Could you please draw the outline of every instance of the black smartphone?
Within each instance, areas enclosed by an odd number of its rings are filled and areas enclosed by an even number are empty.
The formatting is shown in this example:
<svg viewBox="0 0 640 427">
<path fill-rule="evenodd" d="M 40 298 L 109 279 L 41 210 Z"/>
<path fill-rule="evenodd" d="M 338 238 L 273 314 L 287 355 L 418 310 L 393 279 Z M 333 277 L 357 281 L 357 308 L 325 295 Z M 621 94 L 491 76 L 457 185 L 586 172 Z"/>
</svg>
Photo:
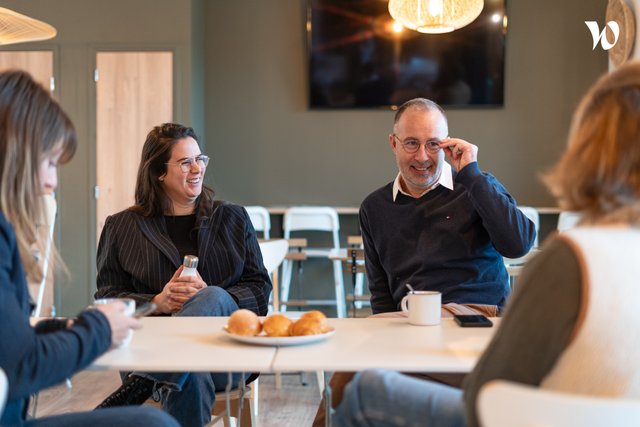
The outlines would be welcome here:
<svg viewBox="0 0 640 427">
<path fill-rule="evenodd" d="M 157 307 L 155 303 L 153 303 L 149 302 L 144 304 L 136 309 L 134 313 L 133 312 L 133 317 L 138 318 L 143 317 L 154 312 L 156 312 L 155 311 Z"/>
<path fill-rule="evenodd" d="M 455 321 L 462 327 L 492 327 L 493 325 L 490 319 L 489 319 L 483 315 L 454 315 Z"/>
</svg>

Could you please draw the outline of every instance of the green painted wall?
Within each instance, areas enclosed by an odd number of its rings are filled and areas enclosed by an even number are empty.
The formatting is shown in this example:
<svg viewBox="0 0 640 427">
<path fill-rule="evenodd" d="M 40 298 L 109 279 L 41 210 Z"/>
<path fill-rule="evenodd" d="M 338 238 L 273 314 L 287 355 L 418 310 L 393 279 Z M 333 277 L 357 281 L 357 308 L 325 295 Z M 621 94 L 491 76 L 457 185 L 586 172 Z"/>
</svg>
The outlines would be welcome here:
<svg viewBox="0 0 640 427">
<path fill-rule="evenodd" d="M 2 6 L 44 21 L 54 26 L 59 31 L 55 39 L 39 43 L 30 43 L 7 46 L 1 49 L 26 50 L 53 49 L 55 53 L 56 97 L 71 117 L 77 127 L 80 143 L 73 161 L 61 168 L 60 185 L 57 194 L 59 201 L 56 241 L 71 274 L 71 280 L 65 283 L 57 282 L 55 305 L 59 314 L 74 314 L 89 303 L 95 290 L 95 250 L 97 243 L 95 232 L 95 202 L 93 195 L 95 180 L 95 88 L 93 77 L 96 51 L 121 50 L 174 50 L 175 58 L 175 119 L 190 123 L 194 114 L 199 133 L 204 133 L 202 95 L 192 96 L 192 79 L 197 79 L 199 84 L 197 91 L 201 94 L 203 69 L 194 70 L 192 64 L 203 63 L 202 58 L 195 60 L 193 54 L 202 56 L 203 24 L 191 25 L 194 14 L 201 23 L 203 5 L 201 1 L 161 0 L 35 0 L 29 1 L 10 0 L 2 2 Z M 201 39 L 193 43 L 194 35 Z"/>
<path fill-rule="evenodd" d="M 206 3 L 207 25 L 206 39 L 207 133 L 216 189 L 225 198 L 247 204 L 302 204 L 357 205 L 370 192 L 388 182 L 395 176 L 396 168 L 388 143 L 393 114 L 390 110 L 308 111 L 307 106 L 306 34 L 305 30 L 306 0 L 249 0 L 239 1 L 211 0 Z M 555 205 L 537 178 L 539 172 L 550 166 L 563 148 L 572 111 L 582 93 L 607 67 L 606 55 L 601 49 L 591 51 L 592 41 L 584 20 L 603 20 L 606 0 L 507 0 L 509 20 L 506 55 L 505 106 L 498 109 L 461 109 L 448 111 L 450 134 L 467 140 L 479 146 L 479 165 L 494 174 L 508 187 L 520 204 L 543 206 Z"/>
<path fill-rule="evenodd" d="M 308 204 L 357 205 L 369 192 L 391 180 L 397 171 L 387 143 L 393 112 L 380 110 L 338 111 L 309 111 L 306 105 L 306 0 L 30 0 L 5 0 L 2 5 L 50 23 L 58 29 L 58 36 L 51 41 L 3 47 L 7 49 L 54 49 L 57 96 L 78 127 L 81 144 L 75 159 L 61 170 L 58 244 L 72 274 L 72 281 L 58 288 L 57 305 L 60 314 L 72 314 L 89 302 L 95 286 L 95 202 L 92 195 L 95 182 L 95 94 L 92 80 L 95 50 L 173 49 L 176 53 L 175 119 L 193 125 L 206 143 L 205 149 L 214 159 L 208 175 L 220 197 L 245 204 Z M 498 176 L 521 204 L 541 206 L 554 205 L 551 198 L 536 177 L 552 164 L 564 146 L 571 113 L 585 89 L 608 67 L 605 52 L 591 50 L 591 37 L 583 21 L 592 20 L 604 21 L 605 0 L 508 0 L 509 28 L 507 37 L 505 106 L 499 109 L 469 109 L 448 111 L 451 134 L 478 144 L 480 166 Z M 329 274 L 321 268 L 310 268 L 311 283 Z M 344 229 L 357 230 L 354 219 L 345 219 Z"/>
</svg>

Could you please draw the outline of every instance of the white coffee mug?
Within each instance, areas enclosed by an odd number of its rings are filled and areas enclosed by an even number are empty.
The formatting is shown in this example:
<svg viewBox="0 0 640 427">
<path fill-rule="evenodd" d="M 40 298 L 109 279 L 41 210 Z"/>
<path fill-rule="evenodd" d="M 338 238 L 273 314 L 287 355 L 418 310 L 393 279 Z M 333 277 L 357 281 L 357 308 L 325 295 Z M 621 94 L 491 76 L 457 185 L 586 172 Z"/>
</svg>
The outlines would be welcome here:
<svg viewBox="0 0 640 427">
<path fill-rule="evenodd" d="M 428 325 L 436 325 L 440 324 L 441 312 L 441 293 L 436 291 L 414 291 L 409 293 L 401 300 L 401 307 L 403 312 L 408 313 L 408 319 L 410 324 L 423 326 Z"/>
<path fill-rule="evenodd" d="M 125 309 L 124 314 L 127 316 L 133 316 L 136 307 L 136 303 L 134 299 L 128 298 L 103 298 L 95 300 L 94 305 L 99 305 L 112 304 L 117 302 L 121 302 L 125 305 Z M 125 338 L 119 347 L 127 347 L 130 343 L 132 339 L 133 334 L 133 330 L 129 329 L 127 338 Z"/>
</svg>

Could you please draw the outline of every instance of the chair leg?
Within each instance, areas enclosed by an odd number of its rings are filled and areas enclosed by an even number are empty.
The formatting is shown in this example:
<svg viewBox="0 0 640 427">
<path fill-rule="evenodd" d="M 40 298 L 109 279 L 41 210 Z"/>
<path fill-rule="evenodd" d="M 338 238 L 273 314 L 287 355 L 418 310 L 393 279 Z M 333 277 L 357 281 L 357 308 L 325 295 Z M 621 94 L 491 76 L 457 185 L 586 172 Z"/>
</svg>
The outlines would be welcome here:
<svg viewBox="0 0 640 427">
<path fill-rule="evenodd" d="M 278 391 L 279 390 L 282 388 L 282 374 L 279 372 L 275 372 L 275 387 Z"/>
<path fill-rule="evenodd" d="M 254 403 L 252 399 L 248 399 L 244 402 L 240 416 L 241 426 L 246 427 L 252 427 L 256 426 L 256 419 L 254 411 Z"/>
<path fill-rule="evenodd" d="M 252 405 L 254 417 L 257 419 L 257 418 L 259 414 L 259 382 L 260 378 L 257 378 L 253 383 L 251 386 L 251 398 L 250 400 Z"/>
<path fill-rule="evenodd" d="M 256 422 L 258 415 L 259 378 L 249 385 L 245 392 L 244 399 L 242 399 L 242 406 L 241 413 L 238 414 L 240 402 L 239 393 L 234 396 L 230 396 L 229 401 L 229 413 L 222 417 L 223 421 L 225 427 L 235 427 L 237 424 L 237 417 L 240 416 L 240 420 L 239 425 L 247 427 L 257 426 Z M 213 416 L 218 416 L 226 411 L 226 402 L 227 396 L 224 392 L 216 393 L 216 400 L 211 411 Z"/>
<path fill-rule="evenodd" d="M 285 303 L 288 301 L 289 295 L 290 285 L 292 278 L 292 273 L 293 261 L 285 259 L 283 262 L 282 267 L 281 293 L 280 298 L 281 307 L 280 308 L 283 312 L 287 311 L 287 307 Z"/>
<path fill-rule="evenodd" d="M 323 396 L 325 381 L 324 375 L 325 375 L 324 371 L 320 370 L 316 371 L 316 376 L 319 390 L 321 398 Z"/>
<path fill-rule="evenodd" d="M 346 307 L 344 287 L 344 280 L 342 270 L 342 262 L 336 259 L 333 263 L 334 276 L 335 290 L 336 301 L 337 317 L 342 318 L 346 317 Z"/>
<path fill-rule="evenodd" d="M 223 420 L 223 423 L 224 427 L 236 427 L 236 419 L 234 418 L 227 419 L 226 416 Z"/>
<path fill-rule="evenodd" d="M 279 295 L 279 277 L 278 272 L 279 268 L 276 268 L 272 273 L 272 283 L 273 287 L 272 296 L 272 304 L 273 310 L 274 312 L 278 312 L 280 308 Z"/>
<path fill-rule="evenodd" d="M 354 293 L 354 298 L 363 296 L 364 274 L 362 273 L 356 273 L 356 283 Z M 355 301 L 355 307 L 360 310 L 363 306 L 363 305 L 362 301 L 358 300 Z"/>
</svg>

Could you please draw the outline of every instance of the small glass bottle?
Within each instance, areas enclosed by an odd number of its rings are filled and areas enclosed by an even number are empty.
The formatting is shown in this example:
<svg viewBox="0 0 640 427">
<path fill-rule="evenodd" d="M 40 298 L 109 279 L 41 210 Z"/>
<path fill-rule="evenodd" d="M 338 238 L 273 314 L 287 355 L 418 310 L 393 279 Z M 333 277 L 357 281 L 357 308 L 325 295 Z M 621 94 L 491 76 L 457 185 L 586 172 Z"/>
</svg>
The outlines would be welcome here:
<svg viewBox="0 0 640 427">
<path fill-rule="evenodd" d="M 185 255 L 183 262 L 183 270 L 180 275 L 180 277 L 195 276 L 198 274 L 196 273 L 198 262 L 198 257 L 193 255 Z"/>
</svg>

